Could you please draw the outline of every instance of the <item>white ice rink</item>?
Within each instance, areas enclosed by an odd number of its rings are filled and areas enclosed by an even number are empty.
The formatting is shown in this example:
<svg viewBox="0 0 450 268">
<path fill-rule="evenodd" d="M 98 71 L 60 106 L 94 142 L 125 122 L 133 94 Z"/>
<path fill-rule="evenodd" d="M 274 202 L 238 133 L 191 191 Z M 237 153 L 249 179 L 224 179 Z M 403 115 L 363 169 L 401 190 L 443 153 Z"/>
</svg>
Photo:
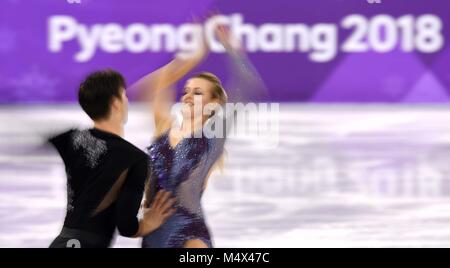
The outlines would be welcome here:
<svg viewBox="0 0 450 268">
<path fill-rule="evenodd" d="M 266 149 L 257 141 L 234 139 L 227 144 L 227 158 L 224 173 L 217 172 L 211 179 L 203 200 L 203 204 L 216 247 L 450 247 L 450 106 L 318 106 L 289 104 L 281 106 L 278 148 Z M 0 247 L 47 247 L 60 230 L 65 208 L 65 176 L 62 162 L 56 154 L 40 147 L 45 135 L 73 126 L 89 126 L 89 120 L 76 105 L 55 105 L 51 106 L 0 106 Z M 126 129 L 126 138 L 142 149 L 149 145 L 152 133 L 152 124 L 145 109 L 138 106 L 131 110 L 129 123 Z M 139 239 L 118 238 L 114 247 L 139 247 Z"/>
</svg>

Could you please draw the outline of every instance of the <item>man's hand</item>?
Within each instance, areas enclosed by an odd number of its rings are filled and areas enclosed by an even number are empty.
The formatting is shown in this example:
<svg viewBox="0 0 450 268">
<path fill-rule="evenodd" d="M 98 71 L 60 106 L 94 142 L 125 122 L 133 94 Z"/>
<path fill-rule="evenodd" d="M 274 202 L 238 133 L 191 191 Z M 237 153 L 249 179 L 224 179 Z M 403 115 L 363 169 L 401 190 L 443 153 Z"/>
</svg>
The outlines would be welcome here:
<svg viewBox="0 0 450 268">
<path fill-rule="evenodd" d="M 169 217 L 173 215 L 176 210 L 173 206 L 177 200 L 171 197 L 171 193 L 163 190 L 160 190 L 156 195 L 150 207 L 143 207 L 143 217 L 139 223 L 139 230 L 135 237 L 144 236 L 154 231 L 160 227 Z"/>
</svg>

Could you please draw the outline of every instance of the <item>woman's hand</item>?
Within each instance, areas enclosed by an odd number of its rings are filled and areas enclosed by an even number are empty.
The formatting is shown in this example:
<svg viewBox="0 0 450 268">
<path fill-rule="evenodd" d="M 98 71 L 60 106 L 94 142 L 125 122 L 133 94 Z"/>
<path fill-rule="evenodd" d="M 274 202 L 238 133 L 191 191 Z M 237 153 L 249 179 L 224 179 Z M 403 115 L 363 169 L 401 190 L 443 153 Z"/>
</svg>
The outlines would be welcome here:
<svg viewBox="0 0 450 268">
<path fill-rule="evenodd" d="M 233 35 L 230 30 L 228 26 L 219 25 L 215 30 L 215 34 L 220 43 L 221 43 L 228 52 L 237 51 L 242 49 L 242 46 L 240 40 Z"/>
<path fill-rule="evenodd" d="M 175 56 L 175 60 L 176 64 L 179 68 L 184 65 L 195 65 L 195 66 L 204 60 L 210 52 L 208 43 L 207 42 L 206 37 L 203 31 L 199 31 L 197 36 L 193 36 L 194 40 L 197 40 L 197 48 L 192 51 L 182 51 L 178 52 Z M 193 15 L 192 20 L 193 24 L 195 24 L 201 27 L 203 22 L 197 17 Z"/>
</svg>

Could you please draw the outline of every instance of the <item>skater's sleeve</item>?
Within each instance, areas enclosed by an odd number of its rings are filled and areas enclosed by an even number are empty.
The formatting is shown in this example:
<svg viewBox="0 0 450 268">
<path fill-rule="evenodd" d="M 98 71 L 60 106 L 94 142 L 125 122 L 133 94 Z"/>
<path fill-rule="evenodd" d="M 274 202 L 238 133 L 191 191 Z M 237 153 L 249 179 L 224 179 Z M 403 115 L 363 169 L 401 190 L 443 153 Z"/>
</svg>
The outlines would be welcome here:
<svg viewBox="0 0 450 268">
<path fill-rule="evenodd" d="M 226 88 L 228 96 L 228 102 L 235 103 L 246 103 L 258 101 L 261 101 L 267 98 L 268 92 L 266 87 L 260 75 L 255 67 L 248 57 L 243 51 L 235 50 L 229 50 L 227 54 L 227 68 L 230 75 L 230 79 L 227 83 Z"/>
<path fill-rule="evenodd" d="M 244 51 L 228 49 L 227 52 L 227 67 L 230 74 L 230 79 L 227 83 L 226 90 L 228 97 L 227 103 L 237 106 L 230 106 L 235 108 L 244 107 L 252 102 L 260 102 L 267 98 L 268 92 L 266 87 L 260 75 Z M 232 128 L 237 122 L 238 113 L 234 108 L 230 109 L 226 105 L 225 113 L 221 115 L 222 117 L 225 132 L 223 136 L 227 137 L 231 134 Z M 216 147 L 220 149 L 221 145 L 223 146 L 223 140 L 218 140 Z"/>
<path fill-rule="evenodd" d="M 144 185 L 148 175 L 147 156 L 129 168 L 127 177 L 122 189 L 118 196 L 116 210 L 116 221 L 119 232 L 122 236 L 133 237 L 138 232 L 139 226 L 139 222 L 137 216 L 142 200 L 144 189 Z"/>
<path fill-rule="evenodd" d="M 67 161 L 67 150 L 69 145 L 70 139 L 71 134 L 75 131 L 74 130 L 70 130 L 63 133 L 56 135 L 53 136 L 47 139 L 48 143 L 50 143 L 57 150 L 64 162 L 65 164 Z"/>
</svg>

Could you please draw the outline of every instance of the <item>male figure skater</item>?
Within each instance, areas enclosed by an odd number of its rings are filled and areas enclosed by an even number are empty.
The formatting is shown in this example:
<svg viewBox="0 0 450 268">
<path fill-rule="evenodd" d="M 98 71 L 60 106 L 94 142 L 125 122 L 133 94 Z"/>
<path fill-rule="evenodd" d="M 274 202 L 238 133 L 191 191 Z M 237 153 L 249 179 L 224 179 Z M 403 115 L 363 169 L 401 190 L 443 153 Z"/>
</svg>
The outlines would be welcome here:
<svg viewBox="0 0 450 268">
<path fill-rule="evenodd" d="M 144 185 L 148 175 L 148 156 L 123 138 L 128 111 L 128 100 L 126 95 L 124 78 L 117 72 L 110 70 L 105 70 L 91 73 L 79 87 L 79 102 L 82 108 L 94 122 L 94 128 L 86 130 L 71 130 L 50 139 L 51 143 L 55 146 L 62 158 L 65 165 L 67 176 L 67 210 L 63 228 L 61 232 L 51 244 L 52 248 L 77 247 L 110 247 L 116 227 L 121 235 L 129 237 L 142 237 L 154 231 L 174 213 L 174 201 L 169 192 L 160 191 L 150 207 L 144 208 L 143 217 L 139 220 L 137 216 L 144 190 Z"/>
</svg>

